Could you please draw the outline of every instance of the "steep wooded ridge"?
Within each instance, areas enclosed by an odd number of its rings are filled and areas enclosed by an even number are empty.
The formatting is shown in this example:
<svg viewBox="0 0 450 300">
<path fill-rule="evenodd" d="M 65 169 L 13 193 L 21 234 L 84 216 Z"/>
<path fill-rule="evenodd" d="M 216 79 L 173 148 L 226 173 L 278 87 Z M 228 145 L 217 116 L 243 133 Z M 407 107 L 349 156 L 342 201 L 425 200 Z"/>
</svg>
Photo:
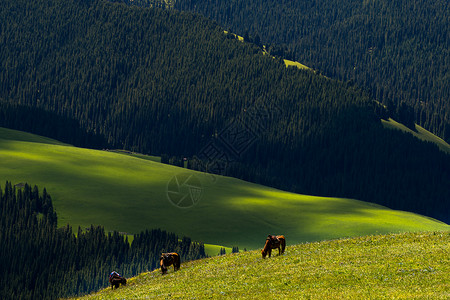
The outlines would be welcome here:
<svg viewBox="0 0 450 300">
<path fill-rule="evenodd" d="M 79 122 L 76 126 L 69 122 L 61 126 L 76 127 L 74 133 L 87 132 L 104 137 L 109 146 L 158 155 L 197 157 L 212 138 L 216 144 L 226 139 L 238 141 L 238 155 L 227 161 L 223 174 L 305 194 L 354 198 L 378 203 L 396 209 L 413 211 L 449 222 L 450 158 L 430 143 L 424 143 L 409 135 L 383 128 L 375 111 L 384 111 L 364 93 L 350 85 L 328 79 L 311 72 L 288 68 L 279 60 L 263 54 L 257 45 L 238 42 L 214 22 L 195 14 L 154 8 L 148 9 L 98 0 L 82 1 L 67 0 L 49 1 L 3 0 L 0 9 L 0 111 L 7 116 L 14 114 L 16 118 L 1 118 L 0 125 L 41 133 L 39 123 L 48 131 L 45 111 Z M 254 123 L 243 124 L 237 120 L 259 113 Z M 70 142 L 75 138 L 68 131 L 63 141 Z M 25 108 L 37 113 L 24 115 Z"/>
<path fill-rule="evenodd" d="M 349 0 L 332 0 L 304 1 L 277 0 L 222 1 L 212 0 L 177 0 L 174 8 L 196 11 L 217 21 L 221 25 L 241 35 L 245 35 L 263 43 L 279 45 L 272 48 L 273 53 L 281 54 L 297 60 L 332 77 L 345 81 L 351 81 L 369 90 L 372 96 L 394 109 L 403 103 L 407 103 L 416 122 L 449 142 L 450 138 L 450 79 L 449 75 L 450 55 L 450 34 L 448 17 L 450 13 L 449 0 L 400 0 L 396 1 L 382 0 L 363 1 Z M 152 1 L 140 0 L 140 4 Z"/>
</svg>

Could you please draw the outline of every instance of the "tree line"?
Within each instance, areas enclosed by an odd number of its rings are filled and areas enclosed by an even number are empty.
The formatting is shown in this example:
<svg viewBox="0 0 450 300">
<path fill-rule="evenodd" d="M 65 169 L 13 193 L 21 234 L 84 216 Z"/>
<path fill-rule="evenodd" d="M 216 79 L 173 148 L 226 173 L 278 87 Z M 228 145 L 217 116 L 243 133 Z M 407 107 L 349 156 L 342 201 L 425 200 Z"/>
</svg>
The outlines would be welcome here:
<svg viewBox="0 0 450 300">
<path fill-rule="evenodd" d="M 108 275 L 114 269 L 127 278 L 159 267 L 159 258 L 162 252 L 175 251 L 179 253 L 183 261 L 206 257 L 203 244 L 191 241 L 187 236 L 180 240 L 177 235 L 158 229 L 148 230 L 135 235 L 130 245 L 127 237 L 115 232 L 106 233 L 102 227 L 92 226 L 83 231 L 80 227 L 75 235 L 69 225 L 57 228 L 57 216 L 52 205 L 51 197 L 44 187 L 42 193 L 37 186 L 26 185 L 17 188 L 7 181 L 4 188 L 0 190 L 0 264 L 3 274 L 0 278 L 0 299 L 54 299 L 85 294 L 108 286 Z"/>
<path fill-rule="evenodd" d="M 70 122 L 82 141 L 89 141 L 83 134 L 101 138 L 109 147 L 162 156 L 163 160 L 181 165 L 186 157 L 190 168 L 204 170 L 205 155 L 221 155 L 206 158 L 207 170 L 290 191 L 314 195 L 347 197 L 382 204 L 393 208 L 417 212 L 448 222 L 450 167 L 449 156 L 432 144 L 422 142 L 412 136 L 383 128 L 379 119 L 394 116 L 411 125 L 411 112 L 407 106 L 392 104 L 381 105 L 355 84 L 330 79 L 315 72 L 285 67 L 281 58 L 264 55 L 258 45 L 240 42 L 216 23 L 198 14 L 158 8 L 144 8 L 101 0 L 79 1 L 72 0 L 50 1 L 3 0 L 0 10 L 0 40 L 4 41 L 0 52 L 0 95 L 0 109 L 9 114 L 21 115 L 25 107 L 33 112 L 19 122 L 14 115 L 8 119 L 11 124 L 49 132 L 48 124 L 57 124 L 49 116 L 57 116 Z M 61 140 L 71 139 L 69 132 L 60 131 Z"/>
<path fill-rule="evenodd" d="M 59 115 L 54 112 L 35 107 L 22 105 L 0 100 L 0 126 L 28 132 L 44 136 L 68 143 L 80 147 L 86 147 L 99 149 L 108 148 L 108 144 L 103 136 L 92 132 L 88 132 L 80 126 L 79 122 L 75 119 Z"/>
</svg>

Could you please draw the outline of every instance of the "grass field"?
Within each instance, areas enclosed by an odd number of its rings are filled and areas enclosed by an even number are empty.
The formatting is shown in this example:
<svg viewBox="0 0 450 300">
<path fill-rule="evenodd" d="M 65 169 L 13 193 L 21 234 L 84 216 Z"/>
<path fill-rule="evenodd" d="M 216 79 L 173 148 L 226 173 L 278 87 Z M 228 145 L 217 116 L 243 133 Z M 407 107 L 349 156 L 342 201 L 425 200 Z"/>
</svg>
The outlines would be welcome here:
<svg viewBox="0 0 450 300">
<path fill-rule="evenodd" d="M 104 226 L 107 231 L 114 230 L 130 234 L 137 233 L 145 229 L 159 228 L 211 244 L 251 249 L 261 247 L 267 234 L 285 234 L 288 244 L 370 234 L 412 231 L 449 230 L 449 225 L 411 213 L 393 210 L 356 200 L 318 197 L 294 194 L 231 178 L 201 173 L 159 163 L 147 159 L 105 151 L 92 150 L 63 145 L 53 140 L 6 129 L 0 129 L 0 182 L 11 181 L 15 183 L 28 182 L 41 188 L 46 187 L 52 198 L 58 217 L 58 225 L 63 226 L 68 223 L 76 228 L 80 225 L 83 229 L 91 224 Z M 188 207 L 191 199 L 198 200 L 192 207 Z M 176 206 L 168 200 L 181 203 Z"/>
<path fill-rule="evenodd" d="M 445 232 L 411 233 L 392 235 L 370 236 L 356 238 L 308 243 L 287 247 L 284 255 L 263 259 L 258 251 L 247 252 L 182 263 L 180 271 L 174 272 L 172 268 L 167 275 L 162 276 L 159 270 L 142 274 L 128 280 L 127 286 L 114 290 L 108 288 L 80 299 L 232 299 L 236 298 L 257 299 L 450 299 L 450 231 Z"/>
</svg>

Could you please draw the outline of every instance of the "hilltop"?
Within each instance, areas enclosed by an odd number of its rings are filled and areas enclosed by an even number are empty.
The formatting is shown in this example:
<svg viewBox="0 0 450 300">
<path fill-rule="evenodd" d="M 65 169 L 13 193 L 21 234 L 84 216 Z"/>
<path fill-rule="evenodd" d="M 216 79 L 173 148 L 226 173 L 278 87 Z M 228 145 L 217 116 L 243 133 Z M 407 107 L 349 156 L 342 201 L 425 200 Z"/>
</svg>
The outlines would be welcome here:
<svg viewBox="0 0 450 300">
<path fill-rule="evenodd" d="M 108 288 L 79 299 L 113 299 L 194 298 L 198 299 L 217 298 L 243 298 L 252 299 L 256 298 L 315 299 L 370 299 L 395 298 L 408 299 L 415 298 L 438 299 L 448 299 L 449 294 L 448 283 L 450 279 L 450 263 L 449 259 L 450 231 L 424 233 L 369 236 L 357 238 L 326 241 L 288 246 L 284 255 L 263 260 L 258 250 L 182 263 L 180 271 L 174 273 L 172 268 L 167 275 L 162 276 L 159 270 L 142 274 L 128 280 L 128 285 L 115 290 Z"/>
<path fill-rule="evenodd" d="M 0 181 L 31 182 L 47 189 L 52 194 L 54 207 L 58 215 L 58 226 L 88 227 L 92 224 L 104 226 L 107 231 L 115 230 L 129 234 L 138 233 L 146 229 L 159 228 L 206 243 L 226 246 L 253 249 L 260 247 L 268 233 L 287 235 L 292 243 L 380 233 L 433 230 L 448 230 L 449 226 L 441 222 L 412 213 L 393 210 L 369 203 L 350 199 L 312 196 L 286 192 L 229 177 L 203 173 L 156 162 L 151 160 L 112 152 L 73 147 L 45 138 L 12 130 L 0 128 Z M 190 201 L 197 202 L 179 202 L 184 195 Z M 193 195 L 196 190 L 199 194 Z"/>
</svg>

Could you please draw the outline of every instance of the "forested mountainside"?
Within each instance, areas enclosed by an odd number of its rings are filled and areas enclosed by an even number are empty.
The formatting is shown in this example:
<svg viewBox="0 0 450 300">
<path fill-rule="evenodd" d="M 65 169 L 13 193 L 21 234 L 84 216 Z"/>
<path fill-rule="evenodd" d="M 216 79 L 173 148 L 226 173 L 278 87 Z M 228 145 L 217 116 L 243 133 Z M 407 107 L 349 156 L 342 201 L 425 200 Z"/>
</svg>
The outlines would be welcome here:
<svg viewBox="0 0 450 300">
<path fill-rule="evenodd" d="M 412 109 L 417 123 L 450 142 L 450 77 L 449 73 L 450 59 L 450 6 L 448 0 L 374 0 L 370 1 L 350 0 L 321 0 L 315 1 L 265 0 L 232 1 L 210 0 L 177 0 L 174 6 L 181 10 L 196 11 L 215 20 L 224 27 L 243 36 L 249 36 L 255 41 L 271 46 L 272 53 L 287 56 L 320 71 L 333 78 L 352 82 L 368 90 L 375 99 L 389 106 L 398 106 L 404 102 Z M 150 1 L 140 0 L 141 4 Z"/>
<path fill-rule="evenodd" d="M 308 71 L 286 68 L 281 60 L 262 53 L 261 48 L 253 44 L 239 42 L 214 22 L 195 14 L 155 8 L 144 8 L 98 0 L 81 1 L 71 0 L 3 0 L 0 9 L 0 104 L 4 115 L 22 116 L 26 107 L 36 113 L 23 119 L 20 125 L 16 118 L 0 119 L 0 126 L 30 128 L 36 133 L 48 128 L 45 111 L 68 119 L 66 126 L 71 127 L 63 141 L 69 142 L 74 138 L 69 133 L 86 131 L 92 136 L 102 135 L 110 147 L 122 148 L 155 155 L 180 156 L 190 159 L 208 153 L 209 164 L 220 162 L 222 168 L 216 172 L 304 194 L 345 197 L 375 202 L 392 208 L 416 212 L 448 221 L 450 186 L 450 156 L 440 152 L 435 145 L 421 142 L 413 136 L 382 128 L 380 117 L 389 113 L 366 94 L 352 85 L 332 80 Z M 202 169 L 195 161 L 190 167 Z M 70 120 L 76 120 L 79 124 L 71 125 Z"/>
<path fill-rule="evenodd" d="M 114 269 L 124 276 L 131 277 L 148 270 L 158 268 L 160 253 L 170 251 L 177 251 L 181 256 L 183 261 L 206 257 L 203 244 L 191 242 L 190 238 L 184 237 L 180 240 L 175 234 L 155 229 L 136 234 L 130 246 L 127 238 L 117 232 L 105 234 L 103 227 L 92 226 L 84 230 L 79 227 L 76 237 L 69 225 L 57 229 L 57 215 L 53 209 L 51 197 L 44 187 L 42 193 L 37 186 L 32 187 L 26 184 L 17 189 L 8 181 L 3 190 L 0 188 L 0 259 L 1 270 L 5 275 L 0 277 L 0 299 L 52 299 L 88 293 L 108 285 L 108 275 Z"/>
</svg>

